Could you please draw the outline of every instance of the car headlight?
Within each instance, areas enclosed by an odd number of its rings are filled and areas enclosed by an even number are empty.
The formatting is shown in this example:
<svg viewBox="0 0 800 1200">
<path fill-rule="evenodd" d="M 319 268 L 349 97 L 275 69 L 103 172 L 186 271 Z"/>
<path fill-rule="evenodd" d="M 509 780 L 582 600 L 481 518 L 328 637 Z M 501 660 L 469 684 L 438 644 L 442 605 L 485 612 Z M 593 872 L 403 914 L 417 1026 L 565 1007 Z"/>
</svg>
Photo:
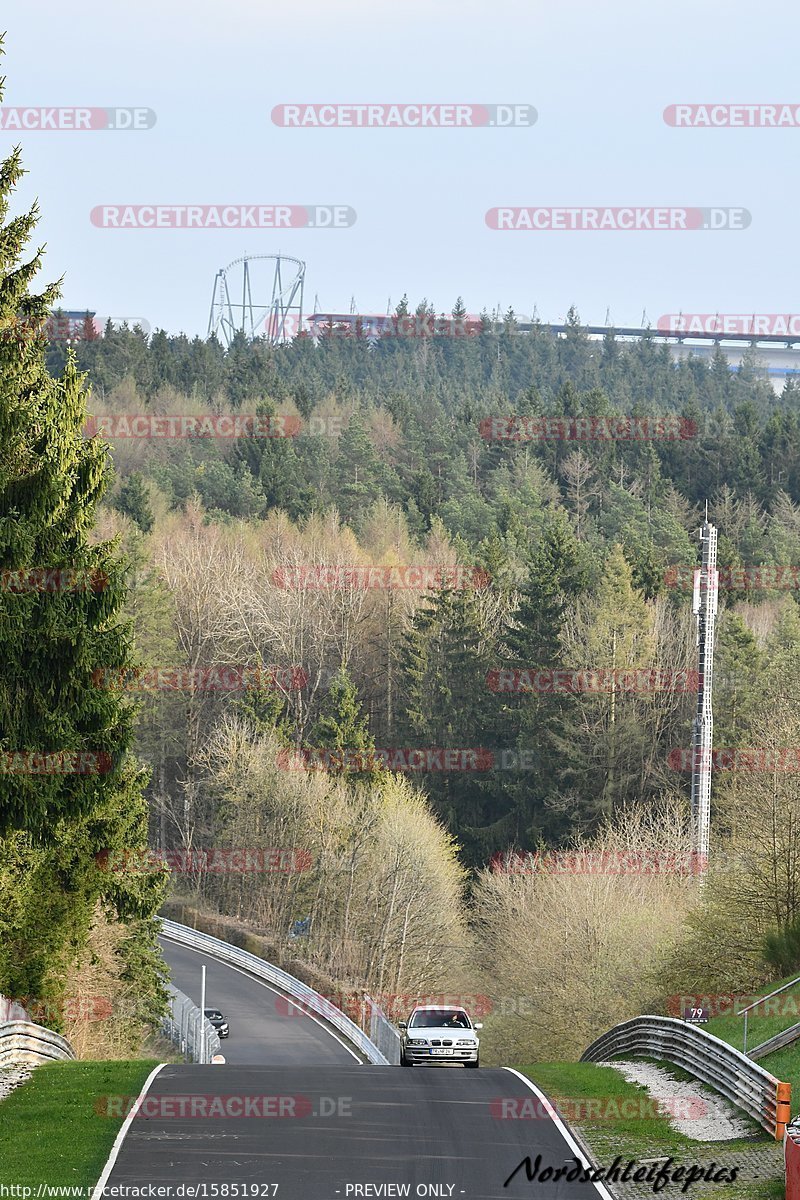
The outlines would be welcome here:
<svg viewBox="0 0 800 1200">
<path fill-rule="evenodd" d="M 421 1039 L 418 1038 L 414 1039 L 409 1039 L 408 1044 L 414 1046 L 427 1046 L 428 1044 L 427 1039 Z"/>
<path fill-rule="evenodd" d="M 456 1045 L 463 1046 L 476 1046 L 478 1042 L 474 1039 L 459 1039 Z"/>
</svg>

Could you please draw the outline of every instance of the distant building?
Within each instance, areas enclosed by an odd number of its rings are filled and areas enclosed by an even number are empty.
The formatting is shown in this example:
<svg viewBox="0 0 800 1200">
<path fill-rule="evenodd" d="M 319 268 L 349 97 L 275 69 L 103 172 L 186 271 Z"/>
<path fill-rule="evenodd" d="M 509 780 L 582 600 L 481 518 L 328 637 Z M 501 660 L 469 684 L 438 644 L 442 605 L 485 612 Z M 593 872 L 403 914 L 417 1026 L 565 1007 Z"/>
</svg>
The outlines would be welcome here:
<svg viewBox="0 0 800 1200">
<path fill-rule="evenodd" d="M 78 311 L 58 309 L 53 311 L 48 319 L 46 329 L 48 340 L 52 342 L 79 340 L 85 338 L 87 317 L 91 322 L 91 326 L 96 337 L 102 336 L 102 329 L 96 319 L 96 312 L 89 310 Z"/>
</svg>

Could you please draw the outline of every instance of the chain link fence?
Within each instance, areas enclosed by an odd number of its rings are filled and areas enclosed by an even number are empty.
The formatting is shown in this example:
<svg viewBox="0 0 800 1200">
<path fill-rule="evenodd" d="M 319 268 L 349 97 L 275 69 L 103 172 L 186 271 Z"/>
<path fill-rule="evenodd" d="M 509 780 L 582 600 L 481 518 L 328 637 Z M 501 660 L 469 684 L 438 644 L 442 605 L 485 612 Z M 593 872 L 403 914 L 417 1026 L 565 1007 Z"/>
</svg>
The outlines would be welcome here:
<svg viewBox="0 0 800 1200">
<path fill-rule="evenodd" d="M 213 1056 L 220 1053 L 220 1040 L 216 1031 L 209 1021 L 201 1013 L 199 1008 L 184 994 L 173 987 L 169 985 L 170 1001 L 169 1009 L 162 1021 L 162 1033 L 191 1061 L 199 1063 L 208 1063 Z"/>
<path fill-rule="evenodd" d="M 369 1035 L 371 1040 L 378 1048 L 387 1060 L 390 1065 L 399 1065 L 401 1040 L 399 1032 L 389 1021 L 378 1004 L 370 996 L 364 995 L 369 1014 Z"/>
</svg>

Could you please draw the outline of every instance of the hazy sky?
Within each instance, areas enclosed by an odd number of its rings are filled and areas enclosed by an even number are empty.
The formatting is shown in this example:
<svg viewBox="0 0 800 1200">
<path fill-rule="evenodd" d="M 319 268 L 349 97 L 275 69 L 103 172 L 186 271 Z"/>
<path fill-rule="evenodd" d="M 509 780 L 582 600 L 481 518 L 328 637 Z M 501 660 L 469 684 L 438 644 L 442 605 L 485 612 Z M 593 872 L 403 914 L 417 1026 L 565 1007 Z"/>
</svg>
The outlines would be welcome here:
<svg viewBox="0 0 800 1200">
<path fill-rule="evenodd" d="M 317 293 L 323 310 L 382 311 L 406 291 L 413 305 L 425 296 L 443 310 L 461 293 L 470 312 L 497 305 L 559 321 L 573 302 L 586 322 L 639 324 L 644 309 L 653 324 L 663 312 L 796 313 L 799 246 L 794 216 L 800 163 L 800 80 L 797 69 L 799 5 L 705 0 L 669 3 L 515 0 L 307 0 L 296 4 L 234 0 L 139 0 L 129 5 L 2 0 L 0 28 L 6 30 L 4 111 L 13 106 L 136 106 L 156 111 L 156 126 L 143 131 L 0 131 L 2 152 L 21 141 L 29 174 L 16 199 L 19 207 L 39 197 L 48 278 L 65 274 L 64 305 L 205 335 L 215 271 L 245 253 L 286 253 L 307 261 L 307 312 Z M 281 128 L 270 119 L 275 104 L 326 103 L 510 103 L 534 105 L 539 119 L 531 128 Z M 728 206 L 748 209 L 753 221 L 745 230 L 495 231 L 486 226 L 487 209 L 502 206 Z M 91 224 L 92 208 L 108 205 L 350 205 L 358 214 L 354 226 L 340 229 L 110 229 Z M 663 120 L 665 106 L 680 103 L 788 103 L 798 110 L 797 128 L 674 128 Z"/>
</svg>

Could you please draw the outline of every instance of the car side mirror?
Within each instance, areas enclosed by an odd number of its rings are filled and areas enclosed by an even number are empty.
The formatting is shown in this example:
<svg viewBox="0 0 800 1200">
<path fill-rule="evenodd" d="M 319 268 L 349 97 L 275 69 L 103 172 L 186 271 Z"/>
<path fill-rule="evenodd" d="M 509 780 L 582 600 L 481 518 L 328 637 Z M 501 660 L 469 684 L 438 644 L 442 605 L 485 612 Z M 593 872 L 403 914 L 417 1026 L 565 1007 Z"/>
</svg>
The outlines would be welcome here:
<svg viewBox="0 0 800 1200">
<path fill-rule="evenodd" d="M 482 1023 L 476 1023 L 474 1026 L 475 1030 L 480 1030 L 484 1027 Z"/>
<path fill-rule="evenodd" d="M 402 1030 L 406 1030 L 408 1026 L 406 1021 L 399 1021 L 398 1024 L 398 1028 Z"/>
</svg>

